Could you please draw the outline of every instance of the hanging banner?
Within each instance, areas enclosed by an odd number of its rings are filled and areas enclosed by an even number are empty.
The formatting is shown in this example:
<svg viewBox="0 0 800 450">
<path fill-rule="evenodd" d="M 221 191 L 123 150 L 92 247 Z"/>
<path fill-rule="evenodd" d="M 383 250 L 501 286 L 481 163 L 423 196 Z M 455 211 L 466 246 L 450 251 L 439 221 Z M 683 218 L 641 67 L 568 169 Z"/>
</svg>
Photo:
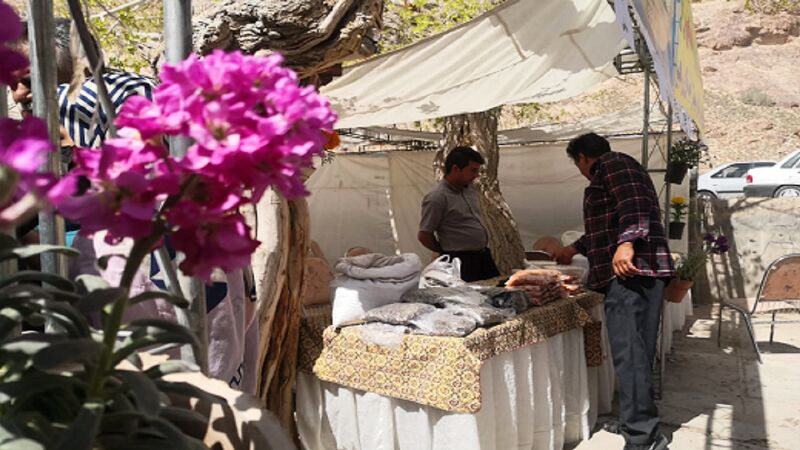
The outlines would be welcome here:
<svg viewBox="0 0 800 450">
<path fill-rule="evenodd" d="M 704 127 L 704 93 L 700 66 L 698 54 L 690 0 L 675 0 L 676 9 L 679 13 L 678 26 L 676 36 L 677 43 L 673 81 L 675 98 L 694 122 L 702 134 Z"/>
<path fill-rule="evenodd" d="M 673 98 L 672 80 L 673 56 L 672 48 L 673 40 L 673 17 L 663 0 L 631 0 L 639 25 L 639 29 L 645 40 L 651 55 L 658 80 L 661 98 L 671 102 Z"/>
<path fill-rule="evenodd" d="M 634 25 L 629 10 L 628 0 L 614 0 L 614 8 L 616 16 L 616 20 L 628 45 L 632 49 L 636 48 L 634 33 Z"/>
</svg>

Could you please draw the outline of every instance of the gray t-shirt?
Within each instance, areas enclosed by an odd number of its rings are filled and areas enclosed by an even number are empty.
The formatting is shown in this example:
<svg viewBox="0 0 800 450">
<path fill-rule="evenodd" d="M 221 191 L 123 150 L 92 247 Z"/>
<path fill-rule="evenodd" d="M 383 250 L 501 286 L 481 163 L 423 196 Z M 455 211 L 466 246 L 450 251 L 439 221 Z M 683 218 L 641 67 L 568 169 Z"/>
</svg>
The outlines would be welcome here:
<svg viewBox="0 0 800 450">
<path fill-rule="evenodd" d="M 461 189 L 451 186 L 446 180 L 442 180 L 435 188 L 424 197 L 422 204 L 422 216 L 420 226 L 420 231 L 435 232 L 438 239 L 444 251 L 466 251 L 481 250 L 487 247 L 488 241 L 488 233 L 481 221 L 478 196 L 477 191 L 471 186 Z"/>
</svg>

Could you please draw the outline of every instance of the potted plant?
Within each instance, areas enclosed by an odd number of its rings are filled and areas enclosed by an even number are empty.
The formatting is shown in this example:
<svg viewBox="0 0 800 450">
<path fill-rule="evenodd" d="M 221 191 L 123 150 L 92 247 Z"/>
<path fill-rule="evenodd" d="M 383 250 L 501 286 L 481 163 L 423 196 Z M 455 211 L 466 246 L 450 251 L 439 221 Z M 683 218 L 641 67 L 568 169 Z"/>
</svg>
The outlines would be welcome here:
<svg viewBox="0 0 800 450">
<path fill-rule="evenodd" d="M 701 249 L 694 250 L 685 255 L 678 255 L 676 259 L 676 277 L 670 281 L 665 290 L 664 296 L 666 300 L 675 303 L 679 303 L 684 299 L 688 291 L 692 286 L 695 278 L 707 261 L 709 254 L 722 254 L 728 251 L 729 245 L 727 237 L 708 233 L 704 236 L 704 240 Z"/>
<path fill-rule="evenodd" d="M 688 200 L 684 197 L 677 196 L 672 198 L 670 203 L 671 211 L 671 219 L 669 223 L 669 238 L 672 239 L 678 240 L 682 238 L 684 230 L 686 224 L 683 220 L 686 215 L 688 206 Z"/>
<path fill-rule="evenodd" d="M 693 141 L 686 138 L 674 142 L 670 150 L 665 177 L 665 181 L 675 184 L 681 184 L 689 168 L 697 167 L 705 159 L 707 147 L 699 141 Z"/>
<path fill-rule="evenodd" d="M 257 245 L 238 207 L 257 203 L 266 190 L 273 187 L 289 198 L 307 195 L 300 176 L 329 140 L 322 132 L 332 129 L 336 118 L 328 103 L 311 88 L 299 86 L 296 75 L 282 66 L 279 54 L 261 58 L 217 51 L 201 59 L 194 55 L 176 65 L 164 65 L 154 102 L 143 97 L 129 97 L 115 123 L 121 130 L 97 149 L 76 148 L 76 169 L 62 178 L 38 171 L 52 149 L 45 123 L 37 118 L 0 119 L 0 229 L 12 230 L 45 207 L 81 223 L 81 234 L 105 231 L 106 242 L 132 241 L 121 279 L 116 286 L 95 275 L 81 275 L 74 281 L 54 274 L 34 271 L 13 271 L 0 277 L 0 448 L 91 450 L 100 448 L 179 449 L 221 448 L 206 434 L 223 426 L 207 413 L 188 408 L 191 397 L 221 404 L 226 400 L 169 374 L 198 371 L 195 365 L 173 360 L 145 368 L 139 351 L 168 344 L 199 346 L 192 331 L 177 323 L 149 318 L 124 322 L 124 314 L 131 305 L 161 299 L 183 308 L 189 303 L 183 298 L 161 290 L 132 295 L 132 286 L 146 256 L 168 238 L 183 257 L 180 267 L 185 274 L 209 281 L 212 270 L 234 271 L 248 264 Z M 75 249 L 48 245 L 23 245 L 9 235 L 0 234 L 0 264 L 52 252 L 76 256 Z M 190 136 L 194 141 L 183 157 L 171 156 L 164 142 L 170 136 Z M 78 174 L 90 181 L 91 188 L 75 196 Z M 36 327 L 48 324 L 48 333 L 20 332 L 23 323 Z M 236 437 L 237 449 L 254 441 Z M 0 67 L 0 89 L 5 76 L 7 65 Z M 236 423 L 236 430 L 254 427 Z"/>
</svg>

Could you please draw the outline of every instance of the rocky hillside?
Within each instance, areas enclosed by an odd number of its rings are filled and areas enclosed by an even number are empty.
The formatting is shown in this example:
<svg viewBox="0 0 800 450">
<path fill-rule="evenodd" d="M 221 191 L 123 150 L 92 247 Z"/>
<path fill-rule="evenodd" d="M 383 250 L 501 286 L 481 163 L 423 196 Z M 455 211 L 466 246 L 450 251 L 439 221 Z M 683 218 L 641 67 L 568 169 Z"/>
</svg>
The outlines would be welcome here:
<svg viewBox="0 0 800 450">
<path fill-rule="evenodd" d="M 800 70 L 800 15 L 791 14 L 767 15 L 746 12 L 741 1 L 712 0 L 693 4 L 705 93 L 707 131 L 705 137 L 710 149 L 710 165 L 737 160 L 760 159 L 778 159 L 789 152 L 800 147 Z M 546 105 L 537 113 L 555 120 L 570 120 L 606 112 L 622 110 L 642 103 L 643 84 L 641 75 L 631 75 L 610 80 L 592 91 L 567 101 Z M 518 122 L 512 117 L 507 117 L 507 123 Z"/>
</svg>

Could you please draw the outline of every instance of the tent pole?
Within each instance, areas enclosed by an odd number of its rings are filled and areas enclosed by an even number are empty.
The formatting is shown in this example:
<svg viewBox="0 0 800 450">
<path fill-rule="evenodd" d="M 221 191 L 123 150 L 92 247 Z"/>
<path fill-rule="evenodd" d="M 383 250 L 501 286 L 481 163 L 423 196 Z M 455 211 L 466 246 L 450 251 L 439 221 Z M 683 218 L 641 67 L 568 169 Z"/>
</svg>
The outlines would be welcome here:
<svg viewBox="0 0 800 450">
<path fill-rule="evenodd" d="M 8 90 L 6 86 L 0 86 L 0 118 L 4 118 L 8 117 L 8 98 L 7 94 Z"/>
<path fill-rule="evenodd" d="M 178 322 L 192 330 L 198 342 L 197 353 L 189 346 L 182 346 L 181 351 L 181 359 L 197 364 L 204 373 L 208 374 L 208 339 L 205 286 L 201 279 L 191 278 L 180 272 L 178 276 L 180 288 L 189 302 L 188 308 L 184 309 L 176 308 L 176 314 Z M 166 60 L 169 63 L 178 63 L 185 59 L 192 51 L 191 0 L 164 0 L 164 32 Z M 171 156 L 184 157 L 192 141 L 186 136 L 170 137 L 169 143 Z M 168 271 L 174 271 L 175 267 L 168 258 L 165 262 L 163 270 Z M 169 279 L 173 277 L 168 274 Z"/>
<path fill-rule="evenodd" d="M 649 165 L 649 132 L 650 110 L 650 76 L 649 61 L 644 61 L 644 101 L 643 120 L 642 143 L 641 165 L 647 170 Z M 639 53 L 643 55 L 647 53 Z"/>
<path fill-rule="evenodd" d="M 673 111 L 673 107 L 671 102 L 668 98 L 667 119 L 666 146 L 666 160 L 669 161 L 672 145 Z M 664 221 L 665 234 L 669 237 L 669 228 L 670 216 L 669 214 L 671 202 L 671 183 L 665 182 Z"/>
<path fill-rule="evenodd" d="M 58 149 L 60 144 L 59 122 L 57 113 L 56 90 L 57 84 L 56 69 L 53 4 L 52 0 L 28 0 L 29 34 L 29 50 L 31 73 L 31 89 L 33 93 L 33 115 L 42 119 L 47 123 L 50 140 Z M 65 239 L 64 219 L 50 211 L 41 211 L 39 215 L 39 240 L 41 244 L 64 245 Z M 66 261 L 64 256 L 48 252 L 41 255 L 41 271 L 66 277 Z M 61 151 L 49 152 L 47 161 L 40 170 L 51 172 L 58 176 L 62 176 Z"/>
</svg>

